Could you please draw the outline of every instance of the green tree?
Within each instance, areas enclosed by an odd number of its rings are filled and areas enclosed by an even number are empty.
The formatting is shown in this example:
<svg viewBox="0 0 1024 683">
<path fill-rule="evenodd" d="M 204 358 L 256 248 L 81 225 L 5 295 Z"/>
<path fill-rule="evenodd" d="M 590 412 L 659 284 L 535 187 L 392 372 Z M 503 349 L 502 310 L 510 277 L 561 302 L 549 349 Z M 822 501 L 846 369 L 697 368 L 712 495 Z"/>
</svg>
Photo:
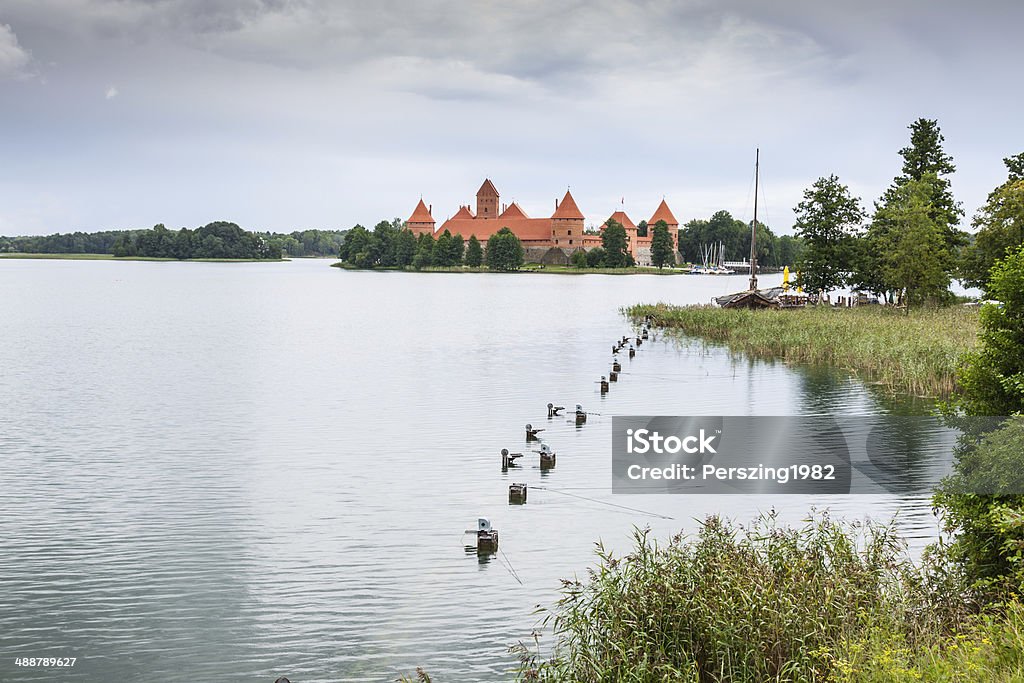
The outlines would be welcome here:
<svg viewBox="0 0 1024 683">
<path fill-rule="evenodd" d="M 786 266 L 795 267 L 802 257 L 803 253 L 804 245 L 803 241 L 799 237 L 788 235 L 782 235 L 778 237 L 778 246 L 777 255 L 779 266 Z"/>
<path fill-rule="evenodd" d="M 1019 592 L 1024 584 L 1024 497 L 1021 493 L 1024 482 L 1024 368 L 1024 247 L 1019 247 L 992 268 L 988 292 L 997 303 L 984 304 L 980 314 L 981 329 L 978 349 L 962 357 L 957 374 L 959 390 L 946 407 L 947 414 L 954 416 L 953 423 L 962 430 L 953 474 L 941 483 L 935 497 L 935 504 L 941 510 L 947 530 L 957 533 L 952 548 L 953 555 L 961 562 L 967 575 L 977 580 L 978 587 L 988 591 L 1001 592 L 1007 589 Z M 957 420 L 956 416 L 1017 416 L 1011 419 Z"/>
<path fill-rule="evenodd" d="M 570 261 L 572 266 L 582 269 L 588 267 L 587 252 L 582 249 L 578 249 L 572 253 Z"/>
<path fill-rule="evenodd" d="M 524 250 L 518 237 L 508 227 L 503 227 L 488 239 L 486 251 L 486 263 L 488 268 L 492 270 L 507 271 L 519 270 L 524 261 Z"/>
<path fill-rule="evenodd" d="M 339 259 L 345 262 L 353 263 L 357 254 L 367 249 L 371 240 L 371 233 L 362 226 L 357 224 L 346 233 L 345 238 L 339 249 Z"/>
<path fill-rule="evenodd" d="M 952 157 L 942 149 L 943 138 L 937 120 L 919 118 L 908 127 L 911 132 L 910 145 L 900 150 L 900 154 L 903 158 L 902 174 L 896 177 L 882 199 L 883 204 L 899 198 L 899 189 L 911 181 L 924 181 L 929 175 L 933 178 L 929 183 L 927 202 L 929 217 L 941 230 L 945 249 L 952 256 L 960 246 L 966 245 L 967 235 L 956 227 L 964 213 L 959 202 L 953 196 L 949 178 L 955 171 Z M 951 268 L 953 262 L 951 258 L 947 260 Z"/>
<path fill-rule="evenodd" d="M 602 244 L 604 251 L 604 266 L 612 268 L 619 268 L 632 266 L 634 261 L 630 251 L 628 236 L 624 227 L 617 221 L 609 219 L 602 233 Z"/>
<path fill-rule="evenodd" d="M 672 239 L 667 224 L 664 220 L 660 220 L 655 223 L 651 240 L 651 256 L 652 264 L 660 269 L 665 265 L 675 265 L 674 252 Z"/>
<path fill-rule="evenodd" d="M 848 187 L 840 182 L 836 175 L 818 179 L 811 187 L 804 191 L 803 199 L 794 210 L 796 216 L 795 231 L 804 246 L 798 266 L 799 272 L 798 283 L 808 291 L 812 292 L 836 290 L 846 284 L 848 272 L 852 270 L 852 240 L 866 216 L 859 199 L 851 194 Z"/>
<path fill-rule="evenodd" d="M 637 225 L 637 233 L 638 237 L 647 237 L 648 235 L 649 226 L 646 220 L 641 220 Z"/>
<path fill-rule="evenodd" d="M 452 255 L 453 247 L 452 243 L 453 239 L 452 234 L 446 229 L 437 239 L 434 245 L 432 261 L 434 266 L 441 267 L 447 267 L 455 265 L 452 261 Z"/>
<path fill-rule="evenodd" d="M 465 265 L 472 267 L 478 267 L 482 265 L 483 261 L 483 251 L 480 243 L 475 235 L 471 235 L 468 241 L 465 254 Z"/>
<path fill-rule="evenodd" d="M 395 240 L 395 265 L 400 268 L 407 268 L 412 264 L 416 254 L 417 243 L 415 235 L 408 228 L 404 228 L 398 234 Z"/>
<path fill-rule="evenodd" d="M 974 218 L 973 225 L 977 229 L 973 243 L 965 250 L 961 272 L 964 280 L 968 285 L 983 288 L 987 285 L 990 270 L 996 261 L 1004 257 L 1008 249 L 1024 244 L 1024 153 L 1004 159 L 1008 172 L 1008 179 L 989 194 L 987 201 Z"/>
<path fill-rule="evenodd" d="M 597 268 L 604 265 L 606 252 L 603 247 L 596 247 L 586 252 L 587 267 L 592 268 Z"/>
<path fill-rule="evenodd" d="M 415 269 L 419 270 L 433 266 L 433 257 L 435 245 L 435 241 L 432 234 L 427 233 L 422 233 L 418 239 L 416 252 L 412 264 Z"/>
<path fill-rule="evenodd" d="M 461 234 L 457 233 L 452 238 L 448 253 L 448 258 L 452 265 L 461 265 L 464 259 L 465 245 L 464 239 Z"/>
<path fill-rule="evenodd" d="M 390 221 L 381 221 L 375 227 L 373 232 L 374 250 L 377 256 L 375 265 L 379 265 L 383 267 L 393 267 L 397 265 L 397 259 L 396 250 L 399 231 Z"/>
<path fill-rule="evenodd" d="M 935 223 L 930 206 L 935 175 L 928 174 L 923 180 L 904 183 L 876 213 L 875 222 L 885 227 L 876 245 L 880 249 L 882 276 L 888 289 L 903 293 L 907 307 L 945 298 L 950 279 L 946 262 L 948 256 L 942 226 Z"/>
</svg>

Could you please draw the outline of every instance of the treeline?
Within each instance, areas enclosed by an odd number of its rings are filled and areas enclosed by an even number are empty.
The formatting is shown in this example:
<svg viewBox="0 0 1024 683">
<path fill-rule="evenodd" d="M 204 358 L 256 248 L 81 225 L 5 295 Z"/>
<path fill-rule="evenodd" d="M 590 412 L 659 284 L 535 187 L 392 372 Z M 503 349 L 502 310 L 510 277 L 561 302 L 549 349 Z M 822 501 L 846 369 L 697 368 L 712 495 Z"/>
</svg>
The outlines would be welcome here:
<svg viewBox="0 0 1024 683">
<path fill-rule="evenodd" d="M 459 234 L 452 235 L 448 229 L 435 238 L 432 234 L 415 235 L 400 219 L 379 222 L 372 231 L 358 224 L 347 232 L 338 253 L 340 261 L 356 268 L 382 268 L 422 270 L 426 268 L 475 267 L 486 266 L 490 270 L 512 271 L 523 266 L 525 251 L 518 237 L 507 228 L 503 228 L 489 238 L 485 248 L 474 235 L 466 240 Z"/>
<path fill-rule="evenodd" d="M 750 224 L 734 218 L 728 211 L 720 210 L 707 219 L 696 219 L 688 222 L 679 230 L 679 250 L 684 262 L 699 263 L 703 262 L 702 247 L 721 244 L 726 261 L 742 261 L 750 259 L 751 235 Z M 757 221 L 757 255 L 759 267 L 778 268 L 795 265 L 801 256 L 802 242 L 798 237 L 786 235 L 777 236 L 765 225 Z"/>
<path fill-rule="evenodd" d="M 870 215 L 835 174 L 820 178 L 806 192 L 796 208 L 796 233 L 807 245 L 799 261 L 798 281 L 807 291 L 829 291 L 844 287 L 881 296 L 887 301 L 912 305 L 950 301 L 949 286 L 953 278 L 961 278 L 966 284 L 988 289 L 991 271 L 1009 251 L 1024 243 L 1024 153 L 1004 159 L 1009 174 L 1006 181 L 994 189 L 972 222 L 977 231 L 973 236 L 958 228 L 965 211 L 952 194 L 950 177 L 955 171 L 952 157 L 942 149 L 943 138 L 937 121 L 921 118 L 910 124 L 910 144 L 899 151 L 903 161 L 902 171 L 876 201 Z"/>
<path fill-rule="evenodd" d="M 310 229 L 287 234 L 268 232 L 250 233 L 249 244 L 235 244 L 246 240 L 238 240 L 233 234 L 225 236 L 210 226 L 236 225 L 232 223 L 212 223 L 202 228 L 184 233 L 185 229 L 171 232 L 162 223 L 151 229 L 116 230 L 112 231 L 60 233 L 43 236 L 28 236 L 0 237 L 0 252 L 11 253 L 86 254 L 114 254 L 118 256 L 149 256 L 165 258 L 279 258 L 283 255 L 298 257 L 328 257 L 337 254 L 346 231 Z M 182 257 L 177 254 L 261 252 L 254 241 L 257 236 L 270 246 L 261 249 L 279 256 L 188 256 Z M 195 232 L 204 231 L 201 241 L 210 233 L 223 241 L 222 245 L 213 240 L 205 244 L 195 242 Z M 119 253 L 115 254 L 115 245 Z"/>
<path fill-rule="evenodd" d="M 143 257 L 185 259 L 281 259 L 281 249 L 259 234 L 245 231 L 234 223 L 218 221 L 193 230 L 186 228 L 175 231 L 169 230 L 160 223 L 150 230 L 133 231 L 124 233 L 115 241 L 111 251 L 115 257 Z"/>
<path fill-rule="evenodd" d="M 137 231 L 103 231 L 91 233 L 79 232 L 41 236 L 28 236 L 0 237 L 0 252 L 9 253 L 87 254 L 111 254 L 115 242 L 125 234 Z"/>
</svg>

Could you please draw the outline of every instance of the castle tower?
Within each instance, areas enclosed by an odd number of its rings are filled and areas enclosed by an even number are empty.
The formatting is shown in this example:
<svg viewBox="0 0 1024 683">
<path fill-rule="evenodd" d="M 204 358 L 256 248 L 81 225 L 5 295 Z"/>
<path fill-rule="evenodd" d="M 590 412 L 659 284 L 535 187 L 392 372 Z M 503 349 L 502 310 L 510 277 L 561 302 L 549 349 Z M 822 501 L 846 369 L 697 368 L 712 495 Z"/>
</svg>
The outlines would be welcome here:
<svg viewBox="0 0 1024 683">
<path fill-rule="evenodd" d="M 663 199 L 648 222 L 648 235 L 650 236 L 655 224 L 659 221 L 663 220 L 667 225 L 672 240 L 675 262 L 678 262 L 680 257 L 678 251 L 678 237 L 679 225 L 678 221 L 668 206 L 665 200 Z"/>
<path fill-rule="evenodd" d="M 561 202 L 556 204 L 556 209 L 551 218 L 552 228 L 552 238 L 554 246 L 565 249 L 573 250 L 582 244 L 582 238 L 584 230 L 584 216 L 577 205 L 568 189 Z"/>
<path fill-rule="evenodd" d="M 406 226 L 416 235 L 425 234 L 433 234 L 435 226 L 435 222 L 430 211 L 421 198 L 412 214 L 406 222 Z"/>
<path fill-rule="evenodd" d="M 476 195 L 477 199 L 477 203 L 476 218 L 497 218 L 499 215 L 499 194 L 492 182 L 486 178 Z"/>
</svg>

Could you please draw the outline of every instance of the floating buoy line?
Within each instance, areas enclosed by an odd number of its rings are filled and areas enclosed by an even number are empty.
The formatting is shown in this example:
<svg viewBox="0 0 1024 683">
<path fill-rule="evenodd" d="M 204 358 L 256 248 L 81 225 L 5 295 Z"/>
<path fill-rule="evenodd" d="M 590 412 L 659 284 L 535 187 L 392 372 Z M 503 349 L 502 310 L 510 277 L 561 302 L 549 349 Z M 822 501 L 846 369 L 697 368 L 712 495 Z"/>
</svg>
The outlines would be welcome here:
<svg viewBox="0 0 1024 683">
<path fill-rule="evenodd" d="M 651 338 L 652 317 L 648 315 L 639 331 L 634 336 L 624 335 L 611 345 L 612 363 L 608 375 L 602 375 L 597 383 L 602 399 L 610 390 L 610 384 L 618 382 L 621 375 L 629 376 L 634 373 L 623 372 L 619 354 L 623 351 L 631 362 L 644 342 Z M 463 536 L 472 535 L 473 545 L 465 544 L 467 552 L 472 552 L 474 548 L 478 556 L 496 555 L 509 573 L 520 585 L 524 585 L 505 553 L 498 546 L 498 530 L 492 528 L 489 518 L 478 517 L 477 528 L 464 532 Z M 647 516 L 669 520 L 675 519 L 666 515 L 582 495 L 570 492 L 576 490 L 607 491 L 607 488 L 560 488 L 533 485 L 534 489 L 566 496 L 592 503 Z M 525 442 L 539 444 L 539 448 L 530 450 L 539 456 L 539 467 L 543 475 L 556 467 L 556 453 L 540 434 L 547 430 L 525 423 Z M 508 505 L 526 505 L 530 486 L 526 483 L 514 482 L 508 486 Z M 602 413 L 587 411 L 577 402 L 574 412 L 566 416 L 566 424 L 574 424 L 578 429 L 584 427 L 590 415 L 603 417 Z M 521 468 L 517 461 L 527 455 L 520 452 L 510 452 L 508 448 L 501 448 L 501 472 Z M 547 420 L 563 416 L 566 407 L 549 402 L 547 406 Z"/>
</svg>

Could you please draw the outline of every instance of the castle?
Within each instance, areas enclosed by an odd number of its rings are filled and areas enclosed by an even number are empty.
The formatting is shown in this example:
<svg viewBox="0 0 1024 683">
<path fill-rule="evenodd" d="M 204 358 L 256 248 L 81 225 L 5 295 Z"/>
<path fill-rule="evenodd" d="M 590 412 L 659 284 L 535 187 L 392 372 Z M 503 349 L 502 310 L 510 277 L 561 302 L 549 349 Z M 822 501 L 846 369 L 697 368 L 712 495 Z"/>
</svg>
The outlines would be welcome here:
<svg viewBox="0 0 1024 683">
<path fill-rule="evenodd" d="M 589 250 L 602 245 L 601 233 L 585 233 L 583 214 L 568 189 L 561 201 L 556 199 L 554 211 L 549 218 L 532 218 L 514 201 L 509 205 L 500 204 L 500 194 L 490 179 L 485 179 L 476 195 L 476 213 L 468 206 L 462 206 L 436 230 L 431 208 L 420 199 L 406 225 L 415 234 L 433 234 L 448 230 L 452 235 L 460 234 L 466 239 L 474 235 L 482 243 L 503 227 L 508 227 L 521 241 L 527 253 L 527 260 L 548 264 L 568 264 L 573 253 L 578 250 Z M 665 220 L 673 243 L 673 251 L 678 262 L 678 221 L 663 199 L 647 223 L 649 227 L 646 237 L 638 235 L 638 228 L 624 211 L 615 211 L 601 226 L 602 232 L 610 220 L 614 220 L 623 225 L 627 234 L 630 252 L 638 265 L 650 265 L 653 227 L 659 220 Z"/>
</svg>

